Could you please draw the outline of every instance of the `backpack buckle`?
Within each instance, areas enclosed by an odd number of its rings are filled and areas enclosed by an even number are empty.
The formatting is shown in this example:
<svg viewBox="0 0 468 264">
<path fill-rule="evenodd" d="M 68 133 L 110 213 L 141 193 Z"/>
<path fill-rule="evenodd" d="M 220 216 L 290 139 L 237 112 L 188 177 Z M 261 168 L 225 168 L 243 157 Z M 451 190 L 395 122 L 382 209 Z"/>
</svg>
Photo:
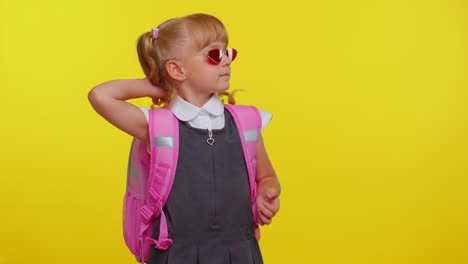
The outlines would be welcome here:
<svg viewBox="0 0 468 264">
<path fill-rule="evenodd" d="M 157 192 L 153 189 L 150 189 L 148 195 L 148 204 L 151 208 L 155 208 L 152 210 L 157 213 L 161 211 L 162 208 L 161 203 L 161 199 Z"/>
<path fill-rule="evenodd" d="M 146 205 L 142 207 L 140 212 L 141 214 L 142 219 L 145 224 L 150 224 L 153 219 L 154 213 L 154 211 Z"/>
</svg>

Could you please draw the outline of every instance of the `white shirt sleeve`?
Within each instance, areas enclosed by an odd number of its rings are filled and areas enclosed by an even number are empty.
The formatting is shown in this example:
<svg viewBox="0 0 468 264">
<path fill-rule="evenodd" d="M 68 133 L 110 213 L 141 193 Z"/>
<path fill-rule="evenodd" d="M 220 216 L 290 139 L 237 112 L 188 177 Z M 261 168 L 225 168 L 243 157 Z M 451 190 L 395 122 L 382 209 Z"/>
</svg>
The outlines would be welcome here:
<svg viewBox="0 0 468 264">
<path fill-rule="evenodd" d="M 145 116 L 148 123 L 149 123 L 149 108 L 142 106 L 143 107 L 138 107 L 141 109 Z M 151 154 L 151 151 L 149 143 L 147 146 L 147 152 Z"/>
<path fill-rule="evenodd" d="M 263 131 L 264 127 L 265 128 L 272 118 L 272 114 L 271 114 L 268 112 L 261 110 L 259 110 L 259 111 L 261 118 L 262 122 L 262 126 L 261 130 Z"/>
<path fill-rule="evenodd" d="M 148 123 L 149 123 L 149 108 L 143 106 L 139 108 L 143 111 L 143 112 L 145 116 Z"/>
</svg>

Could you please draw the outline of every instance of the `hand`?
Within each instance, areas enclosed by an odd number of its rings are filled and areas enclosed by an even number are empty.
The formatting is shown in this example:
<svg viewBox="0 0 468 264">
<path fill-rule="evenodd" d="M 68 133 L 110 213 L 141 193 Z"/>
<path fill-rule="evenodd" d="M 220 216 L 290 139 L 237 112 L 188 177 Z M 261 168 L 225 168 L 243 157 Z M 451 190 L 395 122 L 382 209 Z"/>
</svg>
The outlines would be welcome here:
<svg viewBox="0 0 468 264">
<path fill-rule="evenodd" d="M 276 214 L 279 209 L 280 202 L 279 201 L 279 195 L 280 193 L 278 188 L 275 188 L 266 184 L 261 184 L 264 182 L 260 182 L 258 186 L 258 193 L 256 201 L 259 220 L 259 225 L 267 225 L 271 223 L 272 219 Z"/>
<path fill-rule="evenodd" d="M 156 85 L 152 84 L 152 83 L 148 78 L 144 78 L 143 80 L 144 86 L 147 86 L 148 96 L 153 99 L 152 100 L 153 104 L 159 105 L 160 99 L 164 97 L 166 95 L 166 91 L 165 91 L 160 87 Z"/>
</svg>

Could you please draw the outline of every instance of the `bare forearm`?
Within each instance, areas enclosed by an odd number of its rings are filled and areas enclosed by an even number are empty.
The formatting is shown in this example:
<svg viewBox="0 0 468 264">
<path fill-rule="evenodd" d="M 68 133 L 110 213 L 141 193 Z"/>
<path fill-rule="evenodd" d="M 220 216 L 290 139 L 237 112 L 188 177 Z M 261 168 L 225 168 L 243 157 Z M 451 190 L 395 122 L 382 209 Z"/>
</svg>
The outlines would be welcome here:
<svg viewBox="0 0 468 264">
<path fill-rule="evenodd" d="M 265 187 L 271 190 L 272 190 L 279 195 L 281 191 L 281 187 L 278 178 L 273 174 L 274 175 L 269 175 L 262 178 L 258 180 L 257 184 L 259 187 L 260 188 L 265 188 Z"/>
<path fill-rule="evenodd" d="M 148 97 L 157 98 L 163 96 L 162 89 L 153 85 L 146 79 L 139 80 L 119 80 L 111 81 L 98 85 L 91 90 L 88 95 L 88 99 L 95 110 L 99 114 L 112 124 L 127 133 L 148 143 L 149 141 L 147 128 L 148 124 L 142 111 L 137 106 L 125 101 L 134 98 Z"/>
<path fill-rule="evenodd" d="M 256 155 L 257 166 L 256 169 L 256 179 L 259 189 L 268 189 L 272 192 L 278 195 L 281 190 L 278 178 L 277 177 L 275 171 L 272 166 L 267 153 L 264 144 L 262 136 L 257 144 Z"/>
<path fill-rule="evenodd" d="M 136 98 L 146 97 L 150 97 L 155 98 L 163 96 L 162 90 L 151 85 L 151 83 L 146 79 L 128 79 L 126 80 L 115 80 L 103 83 L 98 85 L 91 90 L 90 94 L 93 93 L 101 95 L 99 96 L 120 100 L 124 100 Z"/>
</svg>

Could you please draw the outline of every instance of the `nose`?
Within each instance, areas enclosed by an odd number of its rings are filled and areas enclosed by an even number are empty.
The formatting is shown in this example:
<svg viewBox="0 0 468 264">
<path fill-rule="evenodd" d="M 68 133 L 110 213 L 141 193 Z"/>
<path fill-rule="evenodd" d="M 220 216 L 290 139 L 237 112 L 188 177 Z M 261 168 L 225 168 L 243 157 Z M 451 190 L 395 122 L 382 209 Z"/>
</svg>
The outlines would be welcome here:
<svg viewBox="0 0 468 264">
<path fill-rule="evenodd" d="M 225 50 L 223 55 L 225 55 L 222 57 L 226 57 L 228 61 L 228 64 L 231 64 L 234 59 L 236 58 L 237 54 L 237 50 L 233 48 L 230 48 Z"/>
<path fill-rule="evenodd" d="M 222 66 L 227 66 L 231 64 L 232 62 L 232 60 L 225 54 L 224 54 L 221 60 L 220 64 L 222 64 Z"/>
</svg>

